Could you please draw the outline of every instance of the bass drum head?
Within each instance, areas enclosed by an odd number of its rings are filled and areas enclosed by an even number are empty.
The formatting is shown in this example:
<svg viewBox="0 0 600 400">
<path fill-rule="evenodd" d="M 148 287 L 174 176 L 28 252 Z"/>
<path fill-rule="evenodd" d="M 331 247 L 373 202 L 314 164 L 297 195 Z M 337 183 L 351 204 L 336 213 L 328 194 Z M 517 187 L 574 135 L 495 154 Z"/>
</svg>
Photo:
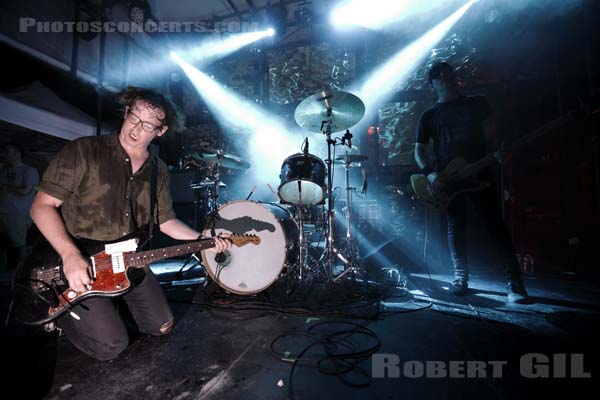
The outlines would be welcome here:
<svg viewBox="0 0 600 400">
<path fill-rule="evenodd" d="M 206 251 L 201 252 L 204 266 L 212 279 L 225 290 L 242 295 L 257 293 L 271 286 L 280 274 L 286 262 L 289 249 L 289 241 L 282 220 L 292 220 L 288 212 L 282 208 L 266 203 L 258 203 L 253 201 L 241 200 L 227 203 L 220 207 L 218 211 L 220 218 L 213 222 L 209 221 L 203 232 L 203 237 L 211 237 L 211 228 L 217 233 L 256 234 L 261 240 L 260 245 L 248 244 L 241 247 L 233 246 L 222 254 L 221 258 L 217 258 L 217 253 Z"/>
</svg>

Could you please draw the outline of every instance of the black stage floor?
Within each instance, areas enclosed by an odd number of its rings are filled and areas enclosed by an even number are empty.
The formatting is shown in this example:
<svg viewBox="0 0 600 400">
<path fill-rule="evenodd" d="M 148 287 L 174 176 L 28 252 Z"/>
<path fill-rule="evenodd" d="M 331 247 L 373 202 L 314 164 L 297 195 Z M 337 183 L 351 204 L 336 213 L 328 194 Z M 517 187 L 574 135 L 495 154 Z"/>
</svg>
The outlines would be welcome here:
<svg viewBox="0 0 600 400">
<path fill-rule="evenodd" d="M 597 392 L 599 319 L 600 292 L 597 280 L 575 276 L 527 276 L 526 283 L 534 304 L 506 305 L 505 284 L 500 277 L 477 275 L 472 281 L 473 293 L 460 299 L 446 293 L 448 276 L 411 274 L 405 290 L 386 287 L 384 300 L 352 303 L 352 298 L 335 286 L 309 292 L 309 308 L 321 305 L 324 312 L 305 312 L 298 304 L 269 306 L 264 302 L 277 300 L 277 294 L 264 294 L 240 300 L 198 284 L 172 286 L 167 283 L 164 287 L 176 316 L 176 325 L 169 336 L 149 337 L 133 334 L 131 346 L 117 359 L 109 362 L 97 361 L 77 351 L 64 336 L 57 333 L 44 334 L 11 324 L 2 331 L 4 371 L 3 398 L 87 399 L 284 399 L 288 398 L 305 399 L 341 398 L 350 399 L 457 398 L 515 399 L 574 396 Z M 389 364 L 385 377 L 374 377 L 382 364 L 386 359 Z M 349 281 L 340 285 L 351 292 L 363 283 Z M 169 265 L 163 265 L 159 276 L 169 283 Z M 9 296 L 9 286 L 2 286 L 4 313 Z M 527 372 L 545 374 L 545 367 L 551 377 L 526 378 Z M 277 340 L 273 348 L 285 361 L 278 359 L 272 352 L 272 342 L 284 333 L 293 333 Z M 474 360 L 485 363 L 477 378 Z M 538 352 L 533 364 L 520 360 Z M 339 369 L 351 369 L 346 373 L 335 373 L 332 358 Z M 567 377 L 572 374 L 592 377 Z M 576 354 L 583 354 L 583 364 Z M 293 364 L 304 349 L 301 359 Z"/>
</svg>

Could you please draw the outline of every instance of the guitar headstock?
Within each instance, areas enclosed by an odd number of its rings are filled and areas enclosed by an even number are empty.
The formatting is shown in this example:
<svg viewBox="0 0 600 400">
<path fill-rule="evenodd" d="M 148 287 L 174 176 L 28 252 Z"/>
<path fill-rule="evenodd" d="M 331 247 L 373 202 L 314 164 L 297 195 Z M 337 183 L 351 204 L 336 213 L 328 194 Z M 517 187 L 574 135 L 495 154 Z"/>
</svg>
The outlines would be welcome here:
<svg viewBox="0 0 600 400">
<path fill-rule="evenodd" d="M 233 234 L 228 238 L 231 240 L 232 244 L 238 247 L 241 247 L 245 245 L 250 243 L 256 245 L 260 244 L 261 240 L 257 235 L 253 234 Z"/>
</svg>

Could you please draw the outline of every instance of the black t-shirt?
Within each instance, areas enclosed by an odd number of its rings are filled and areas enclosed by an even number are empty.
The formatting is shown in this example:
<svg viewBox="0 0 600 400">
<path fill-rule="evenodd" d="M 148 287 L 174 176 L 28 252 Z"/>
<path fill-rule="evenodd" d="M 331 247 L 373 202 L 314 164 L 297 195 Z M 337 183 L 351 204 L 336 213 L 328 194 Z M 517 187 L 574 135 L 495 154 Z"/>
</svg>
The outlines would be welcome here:
<svg viewBox="0 0 600 400">
<path fill-rule="evenodd" d="M 420 119 L 417 131 L 416 142 L 426 144 L 432 139 L 434 143 L 434 153 L 435 157 L 434 170 L 439 172 L 444 169 L 451 160 L 457 157 L 462 157 L 468 162 L 475 162 L 486 155 L 485 139 L 483 129 L 483 122 L 492 116 L 492 110 L 486 98 L 482 96 L 467 97 L 461 96 L 455 100 L 445 103 L 438 103 L 423 113 Z"/>
</svg>

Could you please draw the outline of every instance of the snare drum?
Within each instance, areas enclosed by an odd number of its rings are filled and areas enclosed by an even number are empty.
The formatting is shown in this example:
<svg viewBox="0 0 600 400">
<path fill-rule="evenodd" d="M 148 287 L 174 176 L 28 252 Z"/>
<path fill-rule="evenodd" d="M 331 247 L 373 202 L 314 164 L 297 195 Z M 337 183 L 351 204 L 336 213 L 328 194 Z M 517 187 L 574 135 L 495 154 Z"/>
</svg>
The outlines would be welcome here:
<svg viewBox="0 0 600 400">
<path fill-rule="evenodd" d="M 279 205 L 270 203 L 260 203 L 253 201 L 241 200 L 227 203 L 219 208 L 218 213 L 220 218 L 208 223 L 202 235 L 209 237 L 213 228 L 215 233 L 256 234 L 261 240 L 259 245 L 234 246 L 220 254 L 202 250 L 202 257 L 203 263 L 208 273 L 217 284 L 227 291 L 243 295 L 257 293 L 271 286 L 279 276 L 284 267 L 290 267 L 297 262 L 299 233 L 297 225 L 288 211 Z"/>
<path fill-rule="evenodd" d="M 298 153 L 287 158 L 282 164 L 280 177 L 281 181 L 278 191 L 281 202 L 285 204 L 314 206 L 312 205 L 324 204 L 325 194 L 326 165 L 321 159 L 313 155 L 309 154 Z"/>
</svg>

